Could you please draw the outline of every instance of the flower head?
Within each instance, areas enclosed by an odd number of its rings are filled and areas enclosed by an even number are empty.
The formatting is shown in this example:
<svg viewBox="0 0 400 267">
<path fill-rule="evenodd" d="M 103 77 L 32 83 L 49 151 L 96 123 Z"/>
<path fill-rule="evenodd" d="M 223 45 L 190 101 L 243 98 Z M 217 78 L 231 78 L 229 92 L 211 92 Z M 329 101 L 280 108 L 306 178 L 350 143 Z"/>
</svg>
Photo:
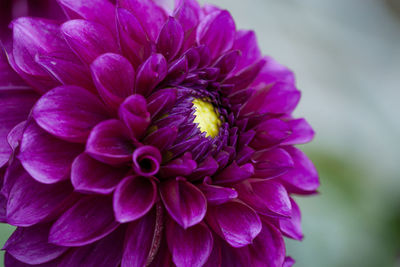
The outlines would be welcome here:
<svg viewBox="0 0 400 267">
<path fill-rule="evenodd" d="M 13 43 L 0 62 L 0 162 L 3 184 L 0 198 L 5 207 L 1 220 L 18 227 L 6 244 L 6 267 L 27 264 L 45 266 L 243 266 L 290 266 L 294 260 L 285 257 L 284 235 L 294 239 L 302 239 L 299 209 L 290 194 L 313 194 L 319 185 L 317 172 L 305 154 L 292 145 L 310 142 L 315 133 L 304 119 L 296 119 L 291 115 L 301 96 L 296 88 L 293 73 L 270 57 L 261 55 L 253 31 L 237 30 L 230 13 L 213 6 L 200 7 L 195 0 L 176 1 L 174 8 L 163 1 L 141 0 L 120 0 L 115 4 L 106 0 L 75 1 L 58 0 L 67 17 L 62 23 L 43 18 L 23 17 L 12 21 Z"/>
</svg>

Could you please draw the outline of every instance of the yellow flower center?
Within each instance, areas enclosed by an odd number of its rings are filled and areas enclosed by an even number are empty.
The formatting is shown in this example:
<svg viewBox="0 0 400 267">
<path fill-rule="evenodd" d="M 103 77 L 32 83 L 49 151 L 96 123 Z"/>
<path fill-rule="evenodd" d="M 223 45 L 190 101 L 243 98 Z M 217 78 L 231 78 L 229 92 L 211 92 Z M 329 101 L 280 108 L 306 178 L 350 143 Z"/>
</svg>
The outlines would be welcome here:
<svg viewBox="0 0 400 267">
<path fill-rule="evenodd" d="M 194 115 L 195 115 L 194 123 L 197 123 L 199 128 L 201 132 L 205 132 L 207 137 L 209 136 L 213 138 L 217 136 L 219 132 L 219 129 L 222 123 L 220 119 L 220 115 L 219 113 L 210 102 L 205 101 L 201 99 L 195 99 L 192 101 L 194 108 L 195 106 L 195 111 Z"/>
</svg>

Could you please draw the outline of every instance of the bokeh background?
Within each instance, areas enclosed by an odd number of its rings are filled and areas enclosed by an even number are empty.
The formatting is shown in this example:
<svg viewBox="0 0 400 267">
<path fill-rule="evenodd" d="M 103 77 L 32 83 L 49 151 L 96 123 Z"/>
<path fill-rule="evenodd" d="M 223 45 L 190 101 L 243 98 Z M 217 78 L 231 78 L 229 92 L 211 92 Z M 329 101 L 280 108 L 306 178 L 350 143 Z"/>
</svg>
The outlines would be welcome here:
<svg viewBox="0 0 400 267">
<path fill-rule="evenodd" d="M 274 57 L 296 73 L 298 86 L 303 95 L 295 116 L 307 118 L 317 132 L 314 142 L 301 147 L 314 162 L 320 174 L 321 184 L 319 195 L 306 198 L 297 198 L 302 210 L 305 239 L 301 242 L 287 240 L 287 253 L 296 259 L 298 267 L 345 267 L 349 266 L 378 267 L 400 266 L 400 64 L 400 0 L 211 0 L 207 2 L 227 8 L 233 15 L 239 28 L 255 30 L 263 52 Z M 6 225 L 0 225 L 0 245 L 4 243 L 14 228 Z"/>
</svg>

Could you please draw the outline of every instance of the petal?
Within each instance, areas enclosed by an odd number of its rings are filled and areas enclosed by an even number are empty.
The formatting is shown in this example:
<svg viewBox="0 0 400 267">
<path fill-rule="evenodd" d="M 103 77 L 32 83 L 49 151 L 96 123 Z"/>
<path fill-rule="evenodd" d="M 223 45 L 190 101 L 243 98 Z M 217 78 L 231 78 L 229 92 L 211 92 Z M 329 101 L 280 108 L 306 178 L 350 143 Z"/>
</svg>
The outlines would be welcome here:
<svg viewBox="0 0 400 267">
<path fill-rule="evenodd" d="M 252 83 L 259 73 L 264 65 L 265 65 L 265 61 L 264 59 L 260 59 L 260 60 L 245 68 L 239 72 L 235 74 L 236 75 L 226 80 L 225 83 L 230 84 L 234 84 L 234 91 L 238 91 L 246 88 Z"/>
<path fill-rule="evenodd" d="M 156 147 L 150 146 L 141 146 L 134 151 L 132 156 L 133 166 L 134 171 L 138 174 L 144 176 L 152 176 L 158 173 L 161 163 L 162 158 L 160 151 Z"/>
<path fill-rule="evenodd" d="M 242 247 L 251 244 L 256 236 L 260 233 L 262 226 L 260 219 L 254 210 L 241 202 L 235 200 L 216 206 L 210 206 L 207 215 L 207 222 L 214 231 L 229 243 L 232 247 Z"/>
<path fill-rule="evenodd" d="M 150 117 L 150 113 L 147 111 L 147 107 L 146 100 L 143 96 L 139 95 L 132 95 L 126 99 L 122 104 L 119 109 L 119 116 L 125 124 L 129 130 L 132 137 L 138 139 L 142 138 L 146 132 L 149 125 L 151 121 Z"/>
<path fill-rule="evenodd" d="M 104 237 L 109 234 L 118 227 L 119 223 L 115 222 L 111 199 L 104 197 L 88 196 L 81 199 L 58 219 L 51 228 L 49 236 L 49 242 L 57 245 L 66 246 L 81 246 L 92 243 Z"/>
<path fill-rule="evenodd" d="M 146 177 L 140 176 L 128 176 L 121 181 L 118 186 L 114 194 L 113 200 L 113 204 L 115 216 L 117 221 L 121 223 L 124 223 L 136 220 L 140 218 L 146 214 L 153 206 L 156 200 L 157 196 L 157 186 L 153 178 Z"/>
<path fill-rule="evenodd" d="M 309 124 L 305 119 L 294 119 L 296 120 L 292 120 L 288 121 L 288 124 L 291 129 L 292 133 L 282 144 L 282 145 L 286 145 L 303 144 L 310 142 L 314 137 L 315 133 L 311 126 Z"/>
<path fill-rule="evenodd" d="M 94 82 L 100 95 L 107 104 L 114 108 L 118 108 L 125 98 L 133 94 L 135 81 L 135 72 L 130 62 L 125 58 L 117 54 L 110 53 L 106 53 L 95 59 L 91 65 L 91 70 Z M 124 73 L 124 76 L 119 74 Z"/>
<path fill-rule="evenodd" d="M 20 150 L 18 157 L 27 172 L 35 179 L 40 182 L 49 184 L 68 179 L 72 162 L 76 156 L 80 154 L 84 148 L 79 145 L 70 143 L 57 139 L 43 130 L 34 122 L 29 122 L 23 134 Z"/>
<path fill-rule="evenodd" d="M 263 122 L 257 126 L 256 130 L 256 134 L 253 140 L 251 141 L 250 146 L 259 149 L 268 148 L 272 146 L 276 145 L 282 142 L 286 139 L 291 135 L 291 129 L 287 123 L 279 119 L 270 119 Z"/>
<path fill-rule="evenodd" d="M 290 257 L 286 257 L 282 267 L 291 267 L 295 264 L 295 260 Z"/>
<path fill-rule="evenodd" d="M 137 267 L 148 266 L 149 262 L 155 256 L 154 254 L 160 245 L 160 242 L 163 224 L 163 215 L 161 206 L 156 206 L 158 207 L 153 209 L 143 217 L 129 224 L 125 239 L 124 249 L 121 267 Z"/>
<path fill-rule="evenodd" d="M 162 8 L 156 5 L 153 1 L 145 0 L 146 1 L 140 0 L 118 0 L 118 6 L 122 7 L 128 10 L 133 13 L 143 26 L 151 40 L 155 40 L 159 33 L 167 18 L 166 14 Z"/>
<path fill-rule="evenodd" d="M 196 160 L 195 162 L 192 158 L 192 157 L 191 153 L 187 152 L 181 157 L 171 161 L 161 167 L 160 174 L 163 178 L 165 177 L 169 177 L 186 176 L 190 175 L 197 166 Z"/>
<path fill-rule="evenodd" d="M 167 77 L 166 75 L 165 82 L 169 85 L 180 85 L 186 78 L 188 74 L 188 62 L 186 56 L 181 57 L 183 58 L 177 60 L 172 63 L 168 70 Z"/>
<path fill-rule="evenodd" d="M 88 267 L 98 267 L 102 266 L 107 267 L 118 267 L 121 261 L 122 252 L 123 248 L 123 240 L 125 233 L 125 228 L 119 226 L 119 228 L 104 238 L 92 244 L 75 248 L 70 249 L 68 253 L 61 259 L 60 263 L 55 266 L 60 267 L 83 266 Z"/>
<path fill-rule="evenodd" d="M 198 26 L 196 36 L 196 40 L 198 45 L 205 45 L 209 47 L 211 52 L 211 57 L 215 59 L 216 57 L 232 48 L 234 42 L 235 36 L 235 25 L 234 21 L 229 12 L 225 11 L 218 11 L 212 13 L 208 15 L 202 20 Z"/>
<path fill-rule="evenodd" d="M 289 153 L 285 150 L 280 148 L 276 148 L 270 150 L 260 151 L 254 154 L 252 158 L 252 163 L 254 164 L 255 170 L 253 177 L 255 178 L 270 179 L 276 177 L 285 173 L 290 170 L 294 167 L 294 163 L 292 158 Z"/>
<path fill-rule="evenodd" d="M 128 130 L 120 121 L 112 119 L 112 120 L 103 121 L 93 128 L 89 136 L 86 146 L 86 151 L 89 155 L 98 160 L 107 164 L 119 164 L 123 163 L 130 162 L 134 148 L 131 140 L 129 136 Z"/>
<path fill-rule="evenodd" d="M 218 68 L 220 69 L 219 80 L 224 80 L 236 66 L 237 63 L 240 57 L 240 51 L 236 50 L 235 50 L 228 52 L 220 57 L 214 65 L 214 67 Z"/>
<path fill-rule="evenodd" d="M 93 22 L 77 19 L 79 20 L 71 20 L 66 22 L 61 26 L 61 30 L 67 42 L 71 48 L 76 54 L 80 56 L 83 61 L 88 64 L 92 63 L 99 55 L 109 52 L 113 52 L 114 53 L 118 52 L 118 47 L 115 38 L 109 30 L 100 24 Z"/>
<path fill-rule="evenodd" d="M 210 177 L 206 177 L 204 180 L 203 184 L 197 186 L 202 191 L 206 198 L 209 204 L 213 205 L 217 205 L 225 203 L 233 199 L 237 198 L 238 194 L 235 189 L 231 188 L 212 185 L 211 182 L 212 182 Z"/>
<path fill-rule="evenodd" d="M 198 25 L 200 13 L 201 8 L 198 2 L 194 0 L 183 0 L 185 1 L 180 1 L 181 3 L 176 9 L 174 13 L 174 18 L 178 20 L 184 29 L 185 35 L 190 34 L 191 31 Z"/>
<path fill-rule="evenodd" d="M 294 168 L 284 174 L 279 178 L 288 190 L 289 192 L 302 194 L 303 193 L 310 193 L 316 191 L 320 184 L 317 171 L 314 166 L 311 160 L 300 150 L 296 148 L 292 147 L 286 147 L 285 149 L 291 156 L 294 162 Z"/>
<path fill-rule="evenodd" d="M 174 59 L 180 50 L 183 43 L 184 36 L 184 32 L 182 27 L 180 23 L 173 17 L 169 17 L 169 18 L 161 30 L 156 42 L 157 51 L 165 56 L 168 61 Z"/>
<path fill-rule="evenodd" d="M 59 260 L 59 258 L 53 261 L 42 264 L 36 265 L 32 265 L 21 262 L 16 259 L 8 253 L 5 253 L 4 260 L 4 266 L 7 267 L 33 267 L 31 266 L 40 267 L 49 267 L 58 266 Z"/>
<path fill-rule="evenodd" d="M 51 134 L 67 141 L 74 142 L 85 143 L 88 136 L 92 128 L 101 121 L 107 119 L 108 115 L 103 105 L 97 97 L 88 91 L 82 88 L 74 86 L 61 86 L 49 91 L 38 100 L 33 109 L 32 114 L 39 126 Z"/>
<path fill-rule="evenodd" d="M 27 227 L 18 227 L 4 245 L 3 249 L 5 250 L 15 258 L 20 261 L 31 264 L 40 264 L 45 263 L 51 261 L 56 258 L 63 254 L 68 248 L 64 247 L 58 246 L 48 243 L 48 234 L 50 229 L 50 225 L 44 224 Z"/>
<path fill-rule="evenodd" d="M 251 163 L 247 163 L 243 165 L 240 166 L 239 167 L 235 161 L 232 164 L 227 167 L 214 177 L 214 184 L 234 183 L 248 178 L 252 176 L 254 172 L 254 168 L 252 164 Z"/>
<path fill-rule="evenodd" d="M 194 179 L 202 178 L 207 176 L 211 176 L 216 173 L 216 172 L 218 169 L 218 163 L 212 156 L 208 156 L 204 161 L 200 163 L 196 170 L 189 176 L 191 180 L 196 180 Z"/>
<path fill-rule="evenodd" d="M 163 115 L 163 113 L 171 108 L 172 108 L 176 101 L 177 97 L 177 91 L 174 89 L 165 89 L 157 91 L 148 97 L 148 107 L 147 105 L 148 110 L 151 114 L 152 119 L 159 116 L 159 115 Z"/>
<path fill-rule="evenodd" d="M 239 194 L 239 198 L 249 205 L 251 207 L 261 214 L 272 215 L 284 216 L 289 217 L 291 214 L 291 210 L 292 208 L 288 193 L 283 185 L 273 180 L 258 180 L 252 179 L 243 183 L 236 185 L 235 186 Z"/>
<path fill-rule="evenodd" d="M 19 123 L 26 120 L 31 109 L 38 97 L 32 90 L 0 90 L 0 107 L 1 105 L 0 114 L 0 167 L 2 166 L 9 160 L 12 150 L 7 140 L 7 137 L 10 131 Z"/>
<path fill-rule="evenodd" d="M 303 239 L 303 235 L 301 223 L 301 213 L 299 208 L 296 202 L 291 198 L 290 199 L 292 208 L 290 216 L 290 218 L 283 218 L 279 219 L 279 228 L 282 232 L 284 234 L 289 237 L 297 240 L 301 240 Z"/>
<path fill-rule="evenodd" d="M 211 253 L 213 246 L 213 238 L 211 232 L 205 224 L 201 223 L 187 229 L 184 229 L 172 220 L 170 220 L 166 230 L 168 246 L 171 253 L 173 261 L 177 267 L 184 267 L 189 266 L 196 267 L 200 267 L 204 265 Z"/>
<path fill-rule="evenodd" d="M 239 71 L 250 65 L 254 62 L 258 61 L 262 55 L 257 42 L 257 38 L 254 31 L 241 30 L 236 33 L 236 39 L 233 48 L 238 50 L 241 52 L 241 56 L 237 65 L 236 71 Z"/>
<path fill-rule="evenodd" d="M 158 84 L 166 77 L 167 73 L 167 62 L 163 55 L 159 54 L 153 54 L 140 66 L 137 73 L 135 89 L 135 93 L 144 95 L 145 96 L 149 95 Z"/>
<path fill-rule="evenodd" d="M 73 190 L 69 182 L 64 182 L 48 185 L 40 183 L 33 179 L 22 167 L 16 160 L 8 169 L 6 173 L 5 178 L 9 183 L 13 180 L 8 196 L 7 209 L 7 223 L 18 226 L 29 226 L 42 221 L 54 212 L 67 207 L 67 202 Z"/>
<path fill-rule="evenodd" d="M 174 126 L 170 127 L 167 126 L 155 131 L 147 136 L 143 141 L 144 144 L 148 144 L 158 148 L 160 152 L 161 151 L 164 151 L 170 148 L 171 146 L 175 141 L 177 137 L 178 132 L 178 128 Z"/>
<path fill-rule="evenodd" d="M 207 202 L 205 197 L 201 191 L 197 187 L 181 178 L 178 177 L 176 180 L 172 180 L 162 183 L 160 189 L 160 194 L 164 204 L 167 210 L 173 219 L 180 225 L 184 228 L 187 229 L 187 228 L 197 224 L 202 221 L 206 213 L 207 207 Z"/>
<path fill-rule="evenodd" d="M 72 165 L 71 176 L 71 181 L 76 191 L 85 193 L 90 192 L 100 194 L 107 194 L 112 193 L 118 184 L 122 179 L 128 173 L 129 169 L 128 167 L 115 167 L 105 164 L 94 159 L 84 153 L 82 153 L 75 159 Z"/>
</svg>

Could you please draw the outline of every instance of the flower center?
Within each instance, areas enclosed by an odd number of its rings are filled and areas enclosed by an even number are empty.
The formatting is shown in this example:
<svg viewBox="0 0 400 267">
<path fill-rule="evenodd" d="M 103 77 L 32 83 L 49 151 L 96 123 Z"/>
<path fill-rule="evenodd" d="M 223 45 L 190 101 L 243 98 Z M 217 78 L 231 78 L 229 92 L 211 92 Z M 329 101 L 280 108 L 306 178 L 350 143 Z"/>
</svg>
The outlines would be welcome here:
<svg viewBox="0 0 400 267">
<path fill-rule="evenodd" d="M 220 127 L 222 123 L 220 118 L 220 114 L 210 102 L 197 98 L 192 101 L 193 105 L 195 109 L 195 118 L 193 122 L 198 124 L 198 128 L 199 128 L 201 132 L 205 132 L 207 137 L 209 136 L 213 138 L 217 136 L 219 132 Z"/>
</svg>

